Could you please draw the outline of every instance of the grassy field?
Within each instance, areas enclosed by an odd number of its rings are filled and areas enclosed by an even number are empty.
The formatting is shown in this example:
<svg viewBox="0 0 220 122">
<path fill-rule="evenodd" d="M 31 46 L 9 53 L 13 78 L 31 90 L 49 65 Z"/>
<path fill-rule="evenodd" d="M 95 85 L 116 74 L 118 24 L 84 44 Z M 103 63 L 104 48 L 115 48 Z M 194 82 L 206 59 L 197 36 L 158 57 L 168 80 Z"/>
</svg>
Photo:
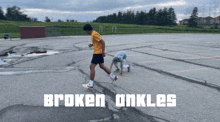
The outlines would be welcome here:
<svg viewBox="0 0 220 122">
<path fill-rule="evenodd" d="M 93 29 L 97 31 L 102 35 L 121 34 L 133 34 L 152 33 L 220 33 L 220 27 L 217 28 L 219 29 L 213 29 L 209 26 L 202 26 L 199 28 L 191 28 L 184 26 L 175 26 L 171 27 L 165 26 L 150 26 L 144 25 L 124 24 L 119 24 L 99 23 L 90 23 L 93 27 Z M 36 23 L 24 22 L 4 21 L 0 21 L 0 38 L 3 38 L 4 33 L 11 33 L 12 38 L 20 38 L 20 30 L 19 26 L 36 26 L 55 27 L 59 27 L 59 29 L 61 36 L 67 36 L 82 35 L 86 35 L 86 34 L 83 30 L 83 26 L 87 23 L 71 22 L 54 22 L 46 23 L 42 22 Z M 117 26 L 117 29 L 115 34 L 115 30 L 114 28 L 114 32 L 112 32 L 112 26 Z M 104 27 L 103 28 L 103 31 L 99 31 L 100 26 Z"/>
</svg>

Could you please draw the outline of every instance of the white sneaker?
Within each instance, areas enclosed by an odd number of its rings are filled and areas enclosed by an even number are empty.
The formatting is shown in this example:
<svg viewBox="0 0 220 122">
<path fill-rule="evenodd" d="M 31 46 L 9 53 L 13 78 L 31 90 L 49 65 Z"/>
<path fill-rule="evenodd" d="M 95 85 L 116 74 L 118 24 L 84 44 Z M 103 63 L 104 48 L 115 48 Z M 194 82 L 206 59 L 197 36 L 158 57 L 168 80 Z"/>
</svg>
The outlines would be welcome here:
<svg viewBox="0 0 220 122">
<path fill-rule="evenodd" d="M 110 79 L 114 81 L 116 81 L 118 78 L 118 76 L 114 75 L 112 78 L 110 75 Z"/>
<path fill-rule="evenodd" d="M 81 85 L 85 88 L 92 89 L 94 87 L 92 86 L 88 83 L 87 84 L 83 84 Z"/>
</svg>

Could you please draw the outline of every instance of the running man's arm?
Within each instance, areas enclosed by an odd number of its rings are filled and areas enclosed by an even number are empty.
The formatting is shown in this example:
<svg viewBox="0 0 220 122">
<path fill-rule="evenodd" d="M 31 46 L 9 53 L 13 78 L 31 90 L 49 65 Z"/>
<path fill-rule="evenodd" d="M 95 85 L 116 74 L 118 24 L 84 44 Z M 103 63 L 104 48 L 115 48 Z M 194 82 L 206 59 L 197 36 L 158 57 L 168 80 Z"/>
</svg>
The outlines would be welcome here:
<svg viewBox="0 0 220 122">
<path fill-rule="evenodd" d="M 92 47 L 93 45 L 94 44 L 89 44 L 89 47 Z"/>
<path fill-rule="evenodd" d="M 104 39 L 103 41 L 102 39 L 98 42 L 102 44 L 102 56 L 105 57 L 105 44 Z"/>
</svg>

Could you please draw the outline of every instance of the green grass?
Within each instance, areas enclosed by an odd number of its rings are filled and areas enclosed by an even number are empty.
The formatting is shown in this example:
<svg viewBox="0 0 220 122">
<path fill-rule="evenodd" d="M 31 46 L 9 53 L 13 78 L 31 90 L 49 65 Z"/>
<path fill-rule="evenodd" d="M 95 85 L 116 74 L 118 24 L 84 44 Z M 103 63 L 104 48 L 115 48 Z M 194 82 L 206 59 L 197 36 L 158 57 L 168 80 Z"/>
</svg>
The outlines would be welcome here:
<svg viewBox="0 0 220 122">
<path fill-rule="evenodd" d="M 20 32 L 18 33 L 11 33 L 11 37 L 14 38 L 20 38 Z M 6 33 L 0 33 L 0 38 L 4 38 L 4 34 L 8 34 Z"/>
<path fill-rule="evenodd" d="M 93 29 L 100 33 L 102 35 L 121 34 L 133 34 L 152 33 L 220 33 L 220 26 L 218 26 L 218 29 L 213 29 L 209 26 L 205 25 L 201 26 L 198 27 L 200 28 L 190 28 L 186 26 L 175 26 L 171 27 L 165 26 L 150 26 L 144 25 L 124 24 L 119 24 L 99 23 L 90 23 L 93 27 Z M 54 27 L 58 27 L 60 28 L 61 36 L 65 36 L 84 35 L 88 35 L 83 30 L 83 26 L 87 23 L 71 22 L 54 22 L 46 23 L 42 22 L 36 23 L 24 22 L 4 21 L 0 21 L 0 38 L 3 38 L 3 34 L 6 33 L 11 33 L 13 39 L 14 38 L 20 38 L 20 30 L 19 26 L 37 26 Z M 117 32 L 112 32 L 112 26 L 117 26 Z M 102 26 L 103 28 L 103 32 L 99 32 L 99 27 Z"/>
</svg>

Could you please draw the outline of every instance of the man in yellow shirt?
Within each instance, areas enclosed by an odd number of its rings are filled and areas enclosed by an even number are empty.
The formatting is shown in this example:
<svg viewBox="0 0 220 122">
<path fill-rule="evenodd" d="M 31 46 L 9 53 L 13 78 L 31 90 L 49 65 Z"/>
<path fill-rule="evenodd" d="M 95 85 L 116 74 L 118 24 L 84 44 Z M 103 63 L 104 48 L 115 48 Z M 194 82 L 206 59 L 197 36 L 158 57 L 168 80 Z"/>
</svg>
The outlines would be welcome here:
<svg viewBox="0 0 220 122">
<path fill-rule="evenodd" d="M 91 35 L 92 43 L 93 44 L 89 44 L 89 47 L 94 47 L 94 52 L 90 67 L 90 82 L 86 84 L 81 84 L 84 85 L 82 86 L 91 90 L 93 87 L 93 83 L 95 75 L 95 68 L 98 63 L 100 67 L 100 68 L 104 70 L 110 77 L 113 81 L 116 81 L 118 78 L 118 76 L 113 75 L 110 70 L 111 69 L 109 69 L 104 65 L 105 49 L 105 43 L 103 39 L 101 38 L 100 34 L 95 31 L 90 24 L 86 24 L 83 28 L 83 30 L 87 32 L 87 34 Z"/>
</svg>

